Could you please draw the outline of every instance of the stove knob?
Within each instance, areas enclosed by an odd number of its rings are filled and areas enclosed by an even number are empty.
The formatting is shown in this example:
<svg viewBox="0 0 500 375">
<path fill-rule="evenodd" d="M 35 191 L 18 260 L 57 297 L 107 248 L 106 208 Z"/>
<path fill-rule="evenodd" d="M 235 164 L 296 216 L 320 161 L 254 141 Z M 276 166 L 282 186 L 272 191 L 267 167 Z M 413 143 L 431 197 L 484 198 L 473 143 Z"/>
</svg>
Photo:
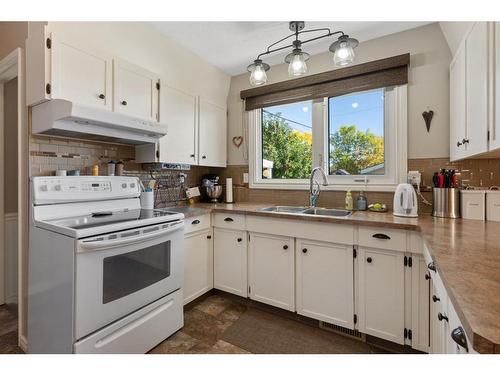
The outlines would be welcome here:
<svg viewBox="0 0 500 375">
<path fill-rule="evenodd" d="M 39 188 L 40 191 L 45 192 L 48 190 L 48 189 L 47 185 L 41 185 Z"/>
<path fill-rule="evenodd" d="M 122 183 L 121 186 L 124 190 L 125 189 L 127 188 L 127 184 L 126 183 Z"/>
<path fill-rule="evenodd" d="M 61 185 L 55 185 L 54 188 L 55 191 L 61 191 Z"/>
<path fill-rule="evenodd" d="M 130 188 L 135 188 L 135 183 L 130 183 Z"/>
</svg>

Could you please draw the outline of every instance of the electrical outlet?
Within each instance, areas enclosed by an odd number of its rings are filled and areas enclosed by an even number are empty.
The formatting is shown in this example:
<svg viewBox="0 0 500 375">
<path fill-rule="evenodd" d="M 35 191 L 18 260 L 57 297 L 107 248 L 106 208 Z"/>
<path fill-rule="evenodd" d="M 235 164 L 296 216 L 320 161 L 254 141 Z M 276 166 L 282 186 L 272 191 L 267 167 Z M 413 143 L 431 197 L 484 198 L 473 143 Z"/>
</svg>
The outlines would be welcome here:
<svg viewBox="0 0 500 375">
<path fill-rule="evenodd" d="M 407 179 L 410 184 L 417 186 L 419 186 L 421 182 L 421 173 L 418 171 L 408 171 Z"/>
<path fill-rule="evenodd" d="M 247 173 L 243 173 L 243 183 L 249 183 L 249 174 Z"/>
</svg>

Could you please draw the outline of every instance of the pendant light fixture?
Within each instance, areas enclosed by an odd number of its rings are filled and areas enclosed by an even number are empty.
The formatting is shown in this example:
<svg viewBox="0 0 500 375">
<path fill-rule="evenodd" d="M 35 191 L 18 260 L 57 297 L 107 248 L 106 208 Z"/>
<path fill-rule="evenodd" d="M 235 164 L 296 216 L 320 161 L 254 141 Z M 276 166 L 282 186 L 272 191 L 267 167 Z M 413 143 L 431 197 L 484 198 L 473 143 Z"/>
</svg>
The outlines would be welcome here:
<svg viewBox="0 0 500 375">
<path fill-rule="evenodd" d="M 306 43 L 335 35 L 339 35 L 338 40 L 332 43 L 329 49 L 334 55 L 333 59 L 335 66 L 341 67 L 351 64 L 354 60 L 354 48 L 359 44 L 357 40 L 352 38 L 340 31 L 333 32 L 328 28 L 323 28 L 307 30 L 303 30 L 305 26 L 305 21 L 293 21 L 289 23 L 289 28 L 293 33 L 281 39 L 267 47 L 266 51 L 258 55 L 257 59 L 246 68 L 250 73 L 250 84 L 253 86 L 259 86 L 267 83 L 267 76 L 266 72 L 270 69 L 270 66 L 262 61 L 261 57 L 267 55 L 289 48 L 293 48 L 291 52 L 285 58 L 285 62 L 289 64 L 288 69 L 289 76 L 293 78 L 301 76 L 307 73 L 307 65 L 306 61 L 309 59 L 310 55 L 302 50 L 302 45 Z M 323 32 L 323 34 L 303 41 L 299 40 L 299 35 L 312 32 Z M 295 38 L 292 43 L 280 47 L 276 46 L 293 37 Z"/>
</svg>

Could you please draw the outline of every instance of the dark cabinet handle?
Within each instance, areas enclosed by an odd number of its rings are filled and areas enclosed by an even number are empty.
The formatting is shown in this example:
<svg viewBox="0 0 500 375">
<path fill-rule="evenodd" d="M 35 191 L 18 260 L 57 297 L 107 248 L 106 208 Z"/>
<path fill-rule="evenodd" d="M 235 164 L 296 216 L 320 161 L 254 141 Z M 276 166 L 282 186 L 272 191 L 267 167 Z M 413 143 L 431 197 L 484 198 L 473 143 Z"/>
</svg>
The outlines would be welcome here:
<svg viewBox="0 0 500 375">
<path fill-rule="evenodd" d="M 242 242 L 242 238 L 238 238 L 237 241 L 238 242 Z"/>
<path fill-rule="evenodd" d="M 126 106 L 127 105 L 127 101 L 124 100 L 120 102 L 121 105 Z"/>
<path fill-rule="evenodd" d="M 307 253 L 308 249 L 307 248 L 303 248 L 302 251 L 304 254 Z"/>
<path fill-rule="evenodd" d="M 284 245 L 283 248 L 285 250 L 289 249 L 288 248 L 288 245 Z"/>
<path fill-rule="evenodd" d="M 447 316 L 442 314 L 443 313 L 438 313 L 438 320 L 440 321 L 444 320 L 448 322 L 448 318 Z"/>
<path fill-rule="evenodd" d="M 468 145 L 469 141 L 469 140 L 464 138 L 462 141 L 462 145 L 463 143 L 465 146 L 466 142 Z"/>
<path fill-rule="evenodd" d="M 194 222 L 193 220 L 191 224 L 194 225 L 200 224 L 200 220 L 194 220 Z"/>
<path fill-rule="evenodd" d="M 232 222 L 235 221 L 231 218 L 229 217 L 227 217 L 223 220 L 226 222 Z"/>
<path fill-rule="evenodd" d="M 456 145 L 458 146 L 456 147 L 460 147 L 462 144 L 462 143 L 458 141 Z"/>
<path fill-rule="evenodd" d="M 468 346 L 466 336 L 464 331 L 462 327 L 460 326 L 452 330 L 451 335 L 452 339 L 460 346 L 466 349 L 467 353 L 468 351 Z"/>
<path fill-rule="evenodd" d="M 190 154 L 190 157 L 193 158 L 195 157 L 195 154 Z"/>
<path fill-rule="evenodd" d="M 373 234 L 372 237 L 375 238 L 379 239 L 390 240 L 391 238 L 391 237 L 385 234 L 381 233 L 375 233 L 377 234 Z"/>
<path fill-rule="evenodd" d="M 372 263 L 372 259 L 373 258 L 369 257 L 366 259 L 368 263 Z"/>
<path fill-rule="evenodd" d="M 429 267 L 427 268 L 433 271 L 436 272 L 436 268 L 434 262 L 430 262 L 432 263 L 429 263 L 427 267 Z"/>
<path fill-rule="evenodd" d="M 203 154 L 202 159 L 206 159 L 206 155 L 204 155 Z"/>
<path fill-rule="evenodd" d="M 439 299 L 436 295 L 433 295 L 432 298 L 433 302 L 435 302 L 440 301 L 440 297 Z"/>
<path fill-rule="evenodd" d="M 105 99 L 105 95 L 101 93 L 102 94 L 100 94 L 97 96 L 101 99 Z"/>
<path fill-rule="evenodd" d="M 430 280 L 431 277 L 430 276 L 427 272 L 425 275 L 425 280 Z"/>
<path fill-rule="evenodd" d="M 208 236 L 205 238 L 210 239 L 213 237 L 211 235 L 206 235 Z"/>
</svg>

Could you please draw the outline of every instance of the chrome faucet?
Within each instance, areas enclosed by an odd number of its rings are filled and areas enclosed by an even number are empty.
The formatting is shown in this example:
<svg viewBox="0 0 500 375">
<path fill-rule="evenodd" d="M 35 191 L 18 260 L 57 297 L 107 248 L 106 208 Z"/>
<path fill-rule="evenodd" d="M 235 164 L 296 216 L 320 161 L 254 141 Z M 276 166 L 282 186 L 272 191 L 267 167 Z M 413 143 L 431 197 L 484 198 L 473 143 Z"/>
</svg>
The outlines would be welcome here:
<svg viewBox="0 0 500 375">
<path fill-rule="evenodd" d="M 320 185 L 314 178 L 317 171 L 320 171 L 322 176 L 323 181 L 322 185 L 327 187 L 328 183 L 328 178 L 323 168 L 319 167 L 315 167 L 311 172 L 310 177 L 309 201 L 310 208 L 311 207 L 316 207 L 316 204 L 319 197 L 320 191 L 321 190 Z"/>
</svg>

